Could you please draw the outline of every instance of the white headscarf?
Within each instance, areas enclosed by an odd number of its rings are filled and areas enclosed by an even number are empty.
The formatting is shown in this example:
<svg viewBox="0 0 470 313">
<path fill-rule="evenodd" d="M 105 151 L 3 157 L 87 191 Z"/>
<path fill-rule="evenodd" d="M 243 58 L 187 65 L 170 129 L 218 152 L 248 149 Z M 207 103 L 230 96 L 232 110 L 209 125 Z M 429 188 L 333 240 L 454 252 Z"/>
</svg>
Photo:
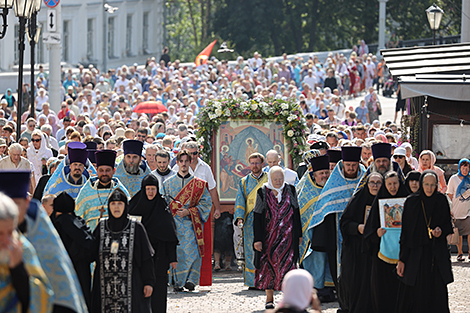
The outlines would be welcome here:
<svg viewBox="0 0 470 313">
<path fill-rule="evenodd" d="M 303 269 L 295 269 L 288 272 L 285 276 L 282 284 L 283 298 L 279 305 L 281 307 L 285 306 L 289 306 L 294 307 L 300 310 L 304 310 L 309 307 L 312 299 L 313 289 L 314 283 L 312 275 L 307 271 Z"/>
<path fill-rule="evenodd" d="M 282 193 L 283 189 L 285 186 L 285 181 L 283 181 L 283 183 L 281 187 L 279 188 L 275 188 L 273 185 L 271 176 L 273 171 L 281 171 L 284 177 L 284 171 L 281 167 L 277 166 L 272 166 L 274 167 L 271 167 L 268 173 L 268 182 L 263 184 L 266 188 L 273 190 L 274 190 L 277 192 L 277 196 L 276 196 L 278 203 L 281 202 L 282 197 Z"/>
</svg>

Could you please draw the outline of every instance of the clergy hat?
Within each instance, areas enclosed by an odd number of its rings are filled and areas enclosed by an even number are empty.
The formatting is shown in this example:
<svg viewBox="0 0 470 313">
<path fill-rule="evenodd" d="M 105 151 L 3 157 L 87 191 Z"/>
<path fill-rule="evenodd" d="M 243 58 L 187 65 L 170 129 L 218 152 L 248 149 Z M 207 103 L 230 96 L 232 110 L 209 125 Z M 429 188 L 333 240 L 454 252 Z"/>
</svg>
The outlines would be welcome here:
<svg viewBox="0 0 470 313">
<path fill-rule="evenodd" d="M 131 154 L 135 154 L 141 156 L 142 154 L 143 142 L 136 140 L 126 140 L 121 144 L 123 145 L 124 155 Z"/>
<path fill-rule="evenodd" d="M 97 143 L 93 141 L 88 141 L 84 143 L 86 145 L 86 149 L 89 150 L 95 150 L 96 152 L 97 147 Z"/>
<path fill-rule="evenodd" d="M 9 171 L 0 171 L 0 191 L 4 193 L 11 198 L 22 198 L 26 199 L 28 191 L 30 186 L 31 171 L 19 170 Z"/>
<path fill-rule="evenodd" d="M 86 166 L 86 162 L 88 157 L 88 151 L 84 148 L 73 148 L 69 146 L 68 149 L 68 156 L 70 163 L 71 164 L 76 162 L 81 163 Z"/>
<path fill-rule="evenodd" d="M 329 157 L 329 162 L 332 163 L 338 163 L 342 158 L 342 154 L 341 150 L 339 150 L 329 149 L 328 151 L 327 149 L 327 154 Z"/>
<path fill-rule="evenodd" d="M 323 141 L 319 141 L 314 143 L 310 146 L 310 149 L 315 149 L 319 150 L 323 149 L 328 150 L 329 148 L 329 146 L 327 142 Z"/>
<path fill-rule="evenodd" d="M 361 158 L 362 149 L 361 147 L 353 146 L 344 146 L 346 147 L 342 147 L 341 154 L 342 152 L 342 157 L 343 161 L 350 162 L 359 162 Z"/>
<path fill-rule="evenodd" d="M 328 155 L 323 155 L 321 156 L 315 157 L 310 159 L 310 162 L 312 166 L 313 172 L 319 171 L 322 170 L 329 170 L 330 166 L 329 167 L 330 159 Z"/>
<path fill-rule="evenodd" d="M 73 141 L 71 142 L 67 145 L 68 150 L 69 149 L 86 149 L 87 147 L 85 143 Z"/>
<path fill-rule="evenodd" d="M 97 167 L 104 165 L 109 166 L 113 168 L 115 167 L 116 151 L 112 150 L 104 149 L 105 150 L 100 150 L 95 152 L 95 155 Z"/>
<path fill-rule="evenodd" d="M 372 145 L 371 149 L 372 149 L 373 158 L 375 159 L 382 158 L 386 158 L 390 159 L 392 154 L 391 153 L 391 145 L 388 143 L 377 143 L 373 145 Z"/>
</svg>

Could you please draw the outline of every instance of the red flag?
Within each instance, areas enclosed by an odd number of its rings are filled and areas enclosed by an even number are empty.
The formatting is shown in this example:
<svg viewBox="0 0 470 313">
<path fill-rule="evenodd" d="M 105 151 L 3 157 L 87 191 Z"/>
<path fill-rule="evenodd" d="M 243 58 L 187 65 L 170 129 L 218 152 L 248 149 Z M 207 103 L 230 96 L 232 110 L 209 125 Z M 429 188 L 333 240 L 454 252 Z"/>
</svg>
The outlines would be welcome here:
<svg viewBox="0 0 470 313">
<path fill-rule="evenodd" d="M 215 40 L 210 44 L 196 57 L 195 62 L 196 66 L 198 66 L 206 64 L 208 59 L 215 44 L 217 40 Z"/>
</svg>

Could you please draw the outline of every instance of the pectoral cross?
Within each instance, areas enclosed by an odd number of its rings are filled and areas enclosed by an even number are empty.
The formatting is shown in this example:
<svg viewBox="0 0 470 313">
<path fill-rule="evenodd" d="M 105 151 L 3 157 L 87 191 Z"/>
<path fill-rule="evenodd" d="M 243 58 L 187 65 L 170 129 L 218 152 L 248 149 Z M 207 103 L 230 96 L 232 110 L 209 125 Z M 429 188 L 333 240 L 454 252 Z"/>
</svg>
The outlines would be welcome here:
<svg viewBox="0 0 470 313">
<path fill-rule="evenodd" d="M 120 307 L 118 303 L 114 303 L 111 308 L 112 311 L 113 309 L 114 313 L 118 313 L 120 311 Z"/>
<path fill-rule="evenodd" d="M 113 266 L 115 272 L 116 270 L 117 272 L 118 268 L 117 262 L 122 259 L 116 254 L 112 254 L 114 255 L 111 257 L 109 257 L 109 261 L 110 260 L 114 262 Z"/>
<path fill-rule="evenodd" d="M 115 275 L 113 278 L 113 281 L 111 283 L 113 286 L 114 291 L 114 295 L 117 296 L 118 294 L 118 285 L 121 283 L 120 280 L 119 281 Z"/>
<path fill-rule="evenodd" d="M 105 211 L 104 206 L 102 206 L 99 210 L 100 214 L 100 218 L 104 217 L 103 216 L 103 212 L 104 214 L 106 210 Z"/>
<path fill-rule="evenodd" d="M 432 229 L 430 227 L 426 227 L 428 228 L 428 234 L 430 239 L 432 239 Z"/>
</svg>

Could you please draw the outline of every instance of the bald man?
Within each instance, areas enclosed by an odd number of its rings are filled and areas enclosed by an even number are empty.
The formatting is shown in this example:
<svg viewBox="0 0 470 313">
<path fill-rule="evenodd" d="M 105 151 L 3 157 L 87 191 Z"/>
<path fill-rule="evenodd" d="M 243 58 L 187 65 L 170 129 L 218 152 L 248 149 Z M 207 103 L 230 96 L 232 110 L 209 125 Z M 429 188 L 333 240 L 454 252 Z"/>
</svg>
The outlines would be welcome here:
<svg viewBox="0 0 470 313">
<path fill-rule="evenodd" d="M 299 181 L 298 176 L 296 172 L 290 169 L 281 166 L 280 164 L 281 158 L 279 154 L 276 150 L 269 150 L 266 154 L 266 159 L 268 164 L 263 170 L 265 173 L 269 172 L 270 168 L 277 165 L 282 167 L 284 171 L 284 176 L 285 182 L 294 186 L 296 186 Z"/>
</svg>

